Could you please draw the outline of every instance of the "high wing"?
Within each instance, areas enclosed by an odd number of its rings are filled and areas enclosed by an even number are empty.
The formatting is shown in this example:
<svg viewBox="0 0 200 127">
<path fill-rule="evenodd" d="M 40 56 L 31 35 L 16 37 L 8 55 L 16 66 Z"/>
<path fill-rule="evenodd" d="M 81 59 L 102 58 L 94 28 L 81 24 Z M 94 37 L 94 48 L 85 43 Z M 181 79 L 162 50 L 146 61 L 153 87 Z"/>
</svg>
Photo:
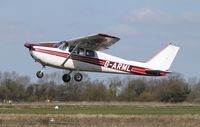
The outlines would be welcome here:
<svg viewBox="0 0 200 127">
<path fill-rule="evenodd" d="M 66 41 L 70 44 L 69 45 L 73 46 L 77 46 L 78 44 L 78 47 L 82 48 L 86 48 L 86 49 L 98 51 L 101 50 L 108 49 L 108 47 L 109 47 L 115 43 L 120 40 L 120 38 L 113 36 L 105 34 L 98 34 L 94 35 L 83 37 L 77 39 Z"/>
</svg>

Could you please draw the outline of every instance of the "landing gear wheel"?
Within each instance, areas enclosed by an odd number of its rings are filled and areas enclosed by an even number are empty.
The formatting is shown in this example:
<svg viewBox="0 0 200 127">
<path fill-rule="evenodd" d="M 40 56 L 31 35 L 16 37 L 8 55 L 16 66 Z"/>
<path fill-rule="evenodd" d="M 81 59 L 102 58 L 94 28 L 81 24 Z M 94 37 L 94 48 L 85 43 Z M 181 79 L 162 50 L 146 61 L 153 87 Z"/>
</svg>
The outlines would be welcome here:
<svg viewBox="0 0 200 127">
<path fill-rule="evenodd" d="M 37 78 L 42 78 L 44 75 L 45 74 L 41 71 L 38 71 L 36 74 Z"/>
<path fill-rule="evenodd" d="M 78 73 L 77 72 L 74 76 L 74 80 L 80 82 L 81 81 L 83 77 L 82 74 Z"/>
<path fill-rule="evenodd" d="M 71 76 L 68 74 L 64 74 L 62 78 L 63 81 L 67 83 L 68 82 L 71 80 Z"/>
</svg>

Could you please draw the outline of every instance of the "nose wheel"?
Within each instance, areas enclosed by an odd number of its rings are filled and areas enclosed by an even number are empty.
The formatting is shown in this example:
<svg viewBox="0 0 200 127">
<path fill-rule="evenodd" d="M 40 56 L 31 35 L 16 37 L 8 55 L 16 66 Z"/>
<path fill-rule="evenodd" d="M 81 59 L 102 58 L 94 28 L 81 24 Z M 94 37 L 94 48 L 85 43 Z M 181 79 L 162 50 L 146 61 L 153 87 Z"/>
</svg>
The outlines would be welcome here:
<svg viewBox="0 0 200 127">
<path fill-rule="evenodd" d="M 37 78 L 42 78 L 44 75 L 43 70 L 45 69 L 45 65 L 43 65 L 41 70 L 36 73 Z"/>
<path fill-rule="evenodd" d="M 42 78 L 44 75 L 45 74 L 41 71 L 38 71 L 36 74 L 37 78 Z"/>
</svg>

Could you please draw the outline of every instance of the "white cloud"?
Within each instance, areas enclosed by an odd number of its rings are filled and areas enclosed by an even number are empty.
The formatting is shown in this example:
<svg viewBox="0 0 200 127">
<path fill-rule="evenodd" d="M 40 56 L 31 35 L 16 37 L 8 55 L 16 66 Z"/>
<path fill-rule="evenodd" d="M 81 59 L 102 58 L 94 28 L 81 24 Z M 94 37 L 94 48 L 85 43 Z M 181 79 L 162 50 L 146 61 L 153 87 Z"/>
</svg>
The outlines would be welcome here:
<svg viewBox="0 0 200 127">
<path fill-rule="evenodd" d="M 141 9 L 137 9 L 132 12 L 128 17 L 128 20 L 134 23 L 152 24 L 183 24 L 187 23 L 192 24 L 200 24 L 200 14 L 197 12 L 185 11 L 187 12 L 181 12 L 178 14 L 172 14 L 168 12 L 160 11 L 162 10 L 157 10 L 149 8 L 143 8 Z"/>
<path fill-rule="evenodd" d="M 196 37 L 196 33 L 194 29 L 192 28 L 199 28 L 200 22 L 200 14 L 196 12 L 192 11 L 188 11 L 176 13 L 172 13 L 165 11 L 158 10 L 147 8 L 143 8 L 141 9 L 137 9 L 126 15 L 122 17 L 122 22 L 120 23 L 104 29 L 103 32 L 115 35 L 116 36 L 131 37 L 136 36 L 134 37 L 149 36 L 147 35 L 169 38 L 174 38 L 177 33 L 181 33 L 181 36 L 186 35 L 184 36 L 192 37 L 190 36 Z M 185 31 L 182 31 L 186 29 L 192 31 L 195 33 L 193 33 Z M 152 29 L 151 25 L 152 25 L 157 29 Z M 149 29 L 146 28 L 151 28 Z"/>
<path fill-rule="evenodd" d="M 159 23 L 160 24 L 164 24 L 168 23 L 172 21 L 172 17 L 166 13 L 163 12 L 158 10 L 154 10 L 149 8 L 141 8 L 143 9 L 134 10 L 132 14 L 129 17 L 130 20 L 134 22 L 142 23 L 151 24 Z"/>
</svg>

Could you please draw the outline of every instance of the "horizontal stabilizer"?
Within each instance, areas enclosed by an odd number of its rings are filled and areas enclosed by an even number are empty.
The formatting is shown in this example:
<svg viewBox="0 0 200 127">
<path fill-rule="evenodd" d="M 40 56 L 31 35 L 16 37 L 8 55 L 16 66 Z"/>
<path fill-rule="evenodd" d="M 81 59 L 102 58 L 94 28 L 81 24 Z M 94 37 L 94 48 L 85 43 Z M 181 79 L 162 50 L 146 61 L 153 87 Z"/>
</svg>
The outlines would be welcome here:
<svg viewBox="0 0 200 127">
<path fill-rule="evenodd" d="M 172 73 L 171 71 L 167 71 L 157 70 L 147 70 L 145 71 L 148 75 L 159 76 L 163 76 L 167 74 Z"/>
<path fill-rule="evenodd" d="M 147 73 L 173 73 L 171 71 L 167 71 L 157 70 L 146 70 Z"/>
</svg>

